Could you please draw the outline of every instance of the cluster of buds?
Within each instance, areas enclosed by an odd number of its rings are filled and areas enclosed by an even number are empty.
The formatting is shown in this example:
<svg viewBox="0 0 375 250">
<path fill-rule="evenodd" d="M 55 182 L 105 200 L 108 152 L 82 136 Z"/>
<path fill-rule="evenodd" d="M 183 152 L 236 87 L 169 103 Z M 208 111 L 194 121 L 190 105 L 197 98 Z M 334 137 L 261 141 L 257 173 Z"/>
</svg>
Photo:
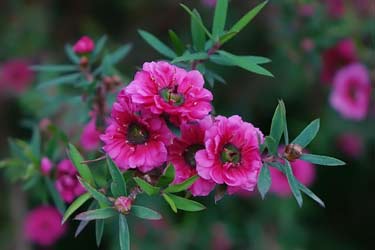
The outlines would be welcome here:
<svg viewBox="0 0 375 250">
<path fill-rule="evenodd" d="M 115 89 L 122 84 L 121 78 L 119 76 L 115 75 L 111 76 L 104 76 L 102 80 L 103 83 L 105 87 L 106 91 L 110 91 Z"/>
</svg>

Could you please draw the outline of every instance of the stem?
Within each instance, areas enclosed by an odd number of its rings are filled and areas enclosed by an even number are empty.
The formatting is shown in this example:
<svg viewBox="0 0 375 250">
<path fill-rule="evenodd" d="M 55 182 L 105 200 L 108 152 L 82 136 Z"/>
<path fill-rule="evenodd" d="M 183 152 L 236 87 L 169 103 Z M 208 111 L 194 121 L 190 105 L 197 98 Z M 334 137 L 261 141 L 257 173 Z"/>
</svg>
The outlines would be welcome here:
<svg viewBox="0 0 375 250">
<path fill-rule="evenodd" d="M 221 47 L 221 44 L 218 42 L 217 42 L 207 51 L 208 57 L 213 54 Z M 207 59 L 193 60 L 191 64 L 191 68 L 192 70 L 196 70 L 197 66 L 202 63 L 208 60 L 208 58 Z"/>
</svg>

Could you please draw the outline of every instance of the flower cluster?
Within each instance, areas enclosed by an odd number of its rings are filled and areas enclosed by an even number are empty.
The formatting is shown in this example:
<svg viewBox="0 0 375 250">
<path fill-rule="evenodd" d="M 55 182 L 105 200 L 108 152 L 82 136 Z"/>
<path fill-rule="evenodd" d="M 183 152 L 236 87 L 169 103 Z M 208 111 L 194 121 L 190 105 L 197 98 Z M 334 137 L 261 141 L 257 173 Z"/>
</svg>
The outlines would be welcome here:
<svg viewBox="0 0 375 250">
<path fill-rule="evenodd" d="M 141 71 L 137 72 L 133 81 L 118 94 L 116 102 L 113 104 L 110 123 L 101 139 L 105 144 L 103 149 L 115 162 L 121 170 L 136 169 L 143 173 L 165 166 L 165 162 L 171 162 L 175 168 L 176 173 L 174 183 L 180 183 L 195 175 L 200 176 L 197 180 L 189 189 L 194 196 L 207 196 L 214 188 L 216 184 L 222 184 L 228 186 L 228 191 L 242 189 L 250 191 L 254 189 L 262 163 L 259 148 L 259 144 L 263 137 L 262 133 L 250 123 L 244 122 L 238 115 L 227 118 L 222 116 L 214 117 L 210 114 L 212 107 L 211 102 L 213 98 L 212 93 L 204 87 L 204 79 L 198 70 L 188 71 L 168 63 L 160 61 L 156 62 L 145 63 Z M 171 125 L 179 128 L 181 135 L 177 136 L 169 129 Z"/>
</svg>

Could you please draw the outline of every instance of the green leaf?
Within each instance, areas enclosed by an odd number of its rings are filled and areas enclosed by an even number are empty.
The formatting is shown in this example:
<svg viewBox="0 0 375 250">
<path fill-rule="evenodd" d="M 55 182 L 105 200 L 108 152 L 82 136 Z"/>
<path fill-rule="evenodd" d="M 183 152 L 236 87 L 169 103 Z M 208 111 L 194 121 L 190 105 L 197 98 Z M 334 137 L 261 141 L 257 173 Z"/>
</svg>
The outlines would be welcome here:
<svg viewBox="0 0 375 250">
<path fill-rule="evenodd" d="M 212 35 L 204 25 L 200 18 L 185 5 L 184 4 L 180 4 L 181 7 L 194 19 L 205 32 L 209 38 L 213 40 L 213 36 Z"/>
<path fill-rule="evenodd" d="M 309 189 L 301 183 L 299 181 L 298 184 L 299 189 L 315 201 L 321 206 L 325 208 L 325 205 L 323 201 Z"/>
<path fill-rule="evenodd" d="M 186 54 L 176 58 L 171 62 L 174 63 L 186 61 L 201 60 L 207 59 L 208 58 L 208 54 L 205 52 L 196 52 L 198 53 Z"/>
<path fill-rule="evenodd" d="M 284 123 L 282 111 L 280 105 L 280 103 L 276 108 L 272 120 L 270 132 L 270 136 L 275 140 L 276 145 L 279 145 L 280 141 L 281 138 L 284 131 Z"/>
<path fill-rule="evenodd" d="M 228 0 L 218 0 L 216 4 L 214 16 L 213 21 L 212 34 L 215 38 L 221 35 L 223 32 L 225 28 L 226 20 L 228 5 Z"/>
<path fill-rule="evenodd" d="M 106 219 L 114 216 L 118 214 L 118 212 L 111 207 L 106 207 L 108 208 L 101 208 L 93 210 L 91 210 L 78 214 L 75 218 L 75 220 L 84 220 L 88 221 L 102 219 Z"/>
<path fill-rule="evenodd" d="M 273 74 L 264 68 L 253 62 L 247 58 L 234 55 L 225 51 L 219 50 L 218 52 L 228 64 L 237 66 L 251 72 L 259 74 L 268 76 L 273 77 Z"/>
<path fill-rule="evenodd" d="M 238 32 L 228 32 L 224 33 L 219 39 L 219 42 L 221 45 L 228 41 L 238 34 Z"/>
<path fill-rule="evenodd" d="M 83 158 L 75 146 L 71 144 L 69 144 L 69 157 L 79 173 L 82 178 L 90 184 L 93 185 L 95 184 L 92 174 L 88 166 L 87 165 L 82 163 L 84 160 Z"/>
<path fill-rule="evenodd" d="M 169 58 L 173 58 L 177 57 L 176 53 L 172 50 L 166 45 L 162 42 L 156 37 L 150 33 L 143 30 L 138 30 L 138 32 L 141 36 L 147 43 L 161 54 Z"/>
<path fill-rule="evenodd" d="M 93 62 L 94 62 L 99 55 L 102 51 L 107 41 L 108 40 L 106 35 L 102 36 L 100 39 L 99 38 L 95 44 L 95 48 L 93 52 L 92 51 L 92 56 L 90 57 L 90 61 Z"/>
<path fill-rule="evenodd" d="M 86 181 L 79 177 L 77 177 L 79 181 L 92 196 L 95 199 L 101 204 L 109 206 L 113 205 L 112 204 L 107 198 L 105 195 L 98 191 L 94 188 L 88 183 Z"/>
<path fill-rule="evenodd" d="M 130 240 L 129 229 L 126 217 L 124 215 L 120 214 L 119 217 L 119 234 L 120 250 L 130 250 Z"/>
<path fill-rule="evenodd" d="M 264 1 L 264 2 L 258 5 L 245 14 L 240 20 L 235 23 L 229 31 L 230 32 L 239 32 L 250 23 L 255 16 L 259 13 L 268 2 L 269 1 Z M 230 39 L 226 40 L 227 41 Z"/>
<path fill-rule="evenodd" d="M 68 72 L 77 71 L 80 69 L 76 66 L 78 65 L 34 65 L 30 67 L 32 70 L 42 72 Z"/>
<path fill-rule="evenodd" d="M 284 133 L 283 131 L 284 137 L 284 144 L 287 145 L 289 144 L 289 137 L 287 125 L 286 112 L 286 110 L 284 102 L 281 100 L 279 100 L 279 105 L 282 116 L 283 121 L 284 125 Z"/>
<path fill-rule="evenodd" d="M 265 141 L 264 143 L 266 146 L 270 154 L 271 153 L 273 155 L 277 155 L 277 146 L 278 146 L 275 141 L 271 136 L 267 136 L 265 137 Z"/>
<path fill-rule="evenodd" d="M 168 194 L 175 204 L 176 208 L 177 208 L 181 210 L 194 212 L 196 211 L 200 211 L 206 209 L 206 207 L 202 204 L 195 201 L 184 198 L 181 197 L 176 195 L 170 194 Z"/>
<path fill-rule="evenodd" d="M 118 63 L 127 56 L 127 55 L 130 51 L 132 47 L 130 44 L 126 44 L 120 47 L 115 51 L 110 54 L 109 53 L 110 64 L 113 65 L 114 65 Z"/>
<path fill-rule="evenodd" d="M 204 50 L 205 43 L 206 41 L 205 32 L 200 24 L 201 22 L 202 24 L 202 20 L 198 12 L 194 8 L 193 12 L 195 17 L 191 16 L 191 31 L 193 44 L 196 49 L 196 50 L 200 51 Z M 198 22 L 197 20 L 198 18 Z"/>
<path fill-rule="evenodd" d="M 97 247 L 100 247 L 101 241 L 103 236 L 104 228 L 104 221 L 103 219 L 100 219 L 96 220 L 95 228 L 95 231 Z"/>
<path fill-rule="evenodd" d="M 70 74 L 66 75 L 56 78 L 40 83 L 37 88 L 39 89 L 47 87 L 55 86 L 65 84 L 69 84 L 76 83 L 79 79 L 81 77 L 81 73 L 72 73 L 74 74 Z"/>
<path fill-rule="evenodd" d="M 178 184 L 172 185 L 171 185 L 164 190 L 164 192 L 174 193 L 183 191 L 189 188 L 198 178 L 198 176 L 196 175 L 187 179 L 183 182 Z"/>
<path fill-rule="evenodd" d="M 271 179 L 270 172 L 269 168 L 267 164 L 263 164 L 258 179 L 257 187 L 259 192 L 261 195 L 262 199 L 264 199 L 271 185 Z"/>
<path fill-rule="evenodd" d="M 173 212 L 177 213 L 177 209 L 176 205 L 169 195 L 165 193 L 162 194 L 162 195 L 164 199 L 169 205 L 171 208 Z"/>
<path fill-rule="evenodd" d="M 169 30 L 169 36 L 172 43 L 174 47 L 177 54 L 178 55 L 182 55 L 186 48 L 185 45 L 179 37 L 173 30 Z"/>
<path fill-rule="evenodd" d="M 113 181 L 111 187 L 112 194 L 113 194 L 116 198 L 120 196 L 125 196 L 127 195 L 126 184 L 121 172 L 120 171 L 119 169 L 109 157 L 107 157 L 107 164 Z"/>
<path fill-rule="evenodd" d="M 62 214 L 66 213 L 65 212 L 66 208 L 64 201 L 62 200 L 60 195 L 53 184 L 49 177 L 44 177 L 44 180 L 48 190 L 56 207 L 60 212 Z"/>
<path fill-rule="evenodd" d="M 78 209 L 87 201 L 91 198 L 91 195 L 88 193 L 86 193 L 80 196 L 76 199 L 73 202 L 68 208 L 65 213 L 63 217 L 62 224 L 65 223 L 68 218 Z"/>
<path fill-rule="evenodd" d="M 166 168 L 163 175 L 160 178 L 157 184 L 158 187 L 163 187 L 169 185 L 174 179 L 175 175 L 175 171 L 174 167 L 170 162 Z"/>
<path fill-rule="evenodd" d="M 320 120 L 318 119 L 316 119 L 310 123 L 292 142 L 292 144 L 297 144 L 303 147 L 304 148 L 314 139 L 318 132 L 320 127 Z"/>
<path fill-rule="evenodd" d="M 41 144 L 41 137 L 40 132 L 38 126 L 36 126 L 33 128 L 33 132 L 30 145 L 31 146 L 31 150 L 35 157 L 39 159 L 40 158 Z"/>
<path fill-rule="evenodd" d="M 131 208 L 131 214 L 140 218 L 150 220 L 159 220 L 162 218 L 160 214 L 157 212 L 149 208 L 141 206 L 135 205 L 134 204 Z"/>
<path fill-rule="evenodd" d="M 329 166 L 334 166 L 345 165 L 346 163 L 338 159 L 332 157 L 320 155 L 308 154 L 303 154 L 300 158 L 300 160 L 306 161 L 315 164 Z"/>
<path fill-rule="evenodd" d="M 77 237 L 84 229 L 88 225 L 90 221 L 80 221 L 78 226 L 75 232 L 74 237 Z M 95 200 L 93 200 L 90 204 L 88 208 L 88 210 L 92 210 L 96 208 L 97 208 L 97 201 Z"/>
<path fill-rule="evenodd" d="M 141 189 L 147 194 L 151 196 L 154 195 L 158 194 L 161 188 L 153 186 L 144 180 L 138 177 L 134 177 L 134 180 Z"/>
<path fill-rule="evenodd" d="M 299 206 L 302 207 L 303 201 L 303 200 L 299 187 L 298 182 L 294 176 L 289 162 L 285 160 L 286 164 L 285 167 L 285 171 L 287 178 L 289 184 L 293 194 Z"/>
<path fill-rule="evenodd" d="M 65 52 L 67 56 L 73 63 L 78 64 L 79 64 L 80 60 L 80 59 L 75 53 L 73 50 L 72 46 L 68 44 L 66 44 L 65 47 Z"/>
</svg>

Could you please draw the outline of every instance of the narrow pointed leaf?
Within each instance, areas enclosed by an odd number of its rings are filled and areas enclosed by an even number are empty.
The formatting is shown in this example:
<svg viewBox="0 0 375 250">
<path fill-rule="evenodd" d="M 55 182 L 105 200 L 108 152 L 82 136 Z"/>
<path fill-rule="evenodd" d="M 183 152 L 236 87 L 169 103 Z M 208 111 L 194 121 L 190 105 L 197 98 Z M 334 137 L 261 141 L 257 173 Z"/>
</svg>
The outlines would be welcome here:
<svg viewBox="0 0 375 250">
<path fill-rule="evenodd" d="M 182 4 L 180 4 L 180 5 L 190 16 L 196 20 L 199 25 L 205 32 L 210 39 L 213 39 L 213 36 L 212 35 L 205 26 L 199 17 L 189 9 L 186 5 Z"/>
<path fill-rule="evenodd" d="M 235 31 L 233 32 L 232 30 L 231 32 L 227 32 L 220 37 L 219 39 L 219 43 L 222 45 L 231 39 L 239 33 Z"/>
<path fill-rule="evenodd" d="M 194 212 L 196 211 L 200 211 L 206 209 L 206 207 L 202 204 L 195 201 L 184 198 L 176 195 L 170 194 L 168 194 L 175 204 L 176 208 L 180 209 L 181 210 Z"/>
<path fill-rule="evenodd" d="M 71 204 L 66 211 L 63 217 L 62 223 L 66 223 L 64 222 L 78 209 L 87 201 L 91 198 L 91 197 L 90 193 L 86 193 L 80 196 L 76 199 Z"/>
<path fill-rule="evenodd" d="M 179 37 L 173 30 L 169 30 L 169 36 L 172 43 L 174 47 L 177 54 L 178 55 L 182 55 L 186 48 L 185 45 Z"/>
<path fill-rule="evenodd" d="M 65 84 L 71 84 L 78 83 L 79 78 L 81 77 L 81 73 L 75 73 L 66 75 L 60 77 L 45 81 L 46 82 L 39 83 L 37 88 L 39 89 L 47 87 L 60 85 Z"/>
<path fill-rule="evenodd" d="M 173 212 L 177 213 L 177 209 L 176 205 L 172 199 L 171 198 L 169 194 L 163 193 L 162 195 L 164 199 L 169 205 L 171 208 Z"/>
<path fill-rule="evenodd" d="M 272 154 L 272 155 L 276 155 L 277 153 L 277 146 L 278 146 L 275 141 L 271 136 L 267 136 L 265 137 L 265 141 L 264 143 L 266 146 L 268 150 L 268 152 Z"/>
<path fill-rule="evenodd" d="M 77 71 L 80 69 L 76 66 L 78 65 L 34 65 L 30 67 L 32 70 L 42 72 L 68 72 Z"/>
<path fill-rule="evenodd" d="M 88 183 L 79 177 L 78 178 L 78 179 L 80 182 L 91 195 L 94 199 L 95 199 L 101 204 L 109 206 L 111 205 L 111 203 L 107 198 L 105 195 L 98 191 L 94 188 Z"/>
<path fill-rule="evenodd" d="M 95 183 L 91 172 L 88 166 L 87 165 L 82 163 L 84 160 L 83 158 L 75 146 L 71 144 L 69 144 L 69 157 L 73 164 L 76 168 L 82 178 L 87 182 L 92 185 Z"/>
<path fill-rule="evenodd" d="M 191 16 L 191 31 L 193 44 L 195 48 L 199 51 L 205 50 L 204 49 L 204 48 L 206 40 L 205 32 L 201 25 L 200 25 L 202 22 L 202 20 L 198 12 L 194 8 L 193 12 L 195 17 Z M 198 19 L 199 21 L 196 20 Z"/>
<path fill-rule="evenodd" d="M 139 33 L 144 40 L 152 47 L 161 54 L 169 58 L 173 58 L 177 57 L 176 53 L 172 50 L 166 45 L 162 42 L 156 37 L 150 33 L 143 30 L 138 30 Z"/>
<path fill-rule="evenodd" d="M 118 63 L 126 57 L 130 51 L 132 47 L 130 44 L 125 44 L 109 55 L 110 65 L 114 65 Z"/>
<path fill-rule="evenodd" d="M 162 217 L 159 213 L 149 208 L 141 206 L 135 205 L 134 204 L 131 208 L 131 214 L 140 218 L 150 220 L 160 220 Z"/>
<path fill-rule="evenodd" d="M 316 195 L 309 189 L 305 186 L 302 183 L 298 182 L 299 189 L 311 198 L 321 206 L 325 208 L 325 203 Z"/>
<path fill-rule="evenodd" d="M 276 145 L 279 145 L 280 141 L 281 138 L 284 131 L 284 123 L 282 111 L 280 105 L 280 103 L 276 108 L 276 109 L 273 116 L 271 124 L 270 135 L 275 141 Z"/>
<path fill-rule="evenodd" d="M 124 215 L 120 214 L 119 217 L 119 234 L 120 250 L 130 250 L 130 240 L 129 229 L 126 217 Z"/>
<path fill-rule="evenodd" d="M 68 44 L 66 44 L 65 47 L 65 52 L 68 57 L 73 63 L 78 64 L 79 64 L 80 60 L 79 56 L 75 54 L 75 52 L 73 50 L 72 46 Z"/>
<path fill-rule="evenodd" d="M 126 196 L 127 195 L 126 184 L 121 172 L 120 171 L 119 169 L 109 157 L 107 157 L 107 164 L 113 181 L 111 187 L 112 194 L 116 197 L 122 196 Z"/>
<path fill-rule="evenodd" d="M 31 149 L 33 153 L 36 158 L 40 158 L 41 144 L 41 137 L 40 132 L 38 126 L 36 126 L 33 128 L 33 132 L 31 140 Z"/>
<path fill-rule="evenodd" d="M 95 230 L 96 240 L 97 247 L 100 247 L 101 241 L 103 236 L 104 228 L 104 220 L 102 219 L 98 219 L 100 220 L 96 220 L 95 226 Z"/>
<path fill-rule="evenodd" d="M 300 158 L 300 160 L 302 160 L 315 164 L 319 165 L 332 166 L 336 166 L 345 165 L 346 163 L 340 160 L 333 157 L 325 156 L 321 155 L 307 154 L 303 154 Z"/>
<path fill-rule="evenodd" d="M 313 121 L 292 141 L 292 144 L 297 144 L 303 147 L 304 148 L 314 139 L 318 132 L 320 127 L 320 121 L 321 120 L 317 119 Z"/>
<path fill-rule="evenodd" d="M 89 223 L 91 221 L 80 221 L 78 226 L 75 232 L 74 236 L 75 238 L 78 237 L 78 236 L 86 227 Z M 93 200 L 90 205 L 89 204 L 88 210 L 92 210 L 96 208 L 97 208 L 97 201 L 95 200 Z"/>
<path fill-rule="evenodd" d="M 134 180 L 141 189 L 147 194 L 151 196 L 151 195 L 155 195 L 159 193 L 160 189 L 161 188 L 153 186 L 144 180 L 140 178 L 136 177 L 134 177 Z"/>
<path fill-rule="evenodd" d="M 290 164 L 287 160 L 286 162 L 285 169 L 285 171 L 287 178 L 289 184 L 293 194 L 299 206 L 302 207 L 303 201 L 303 200 L 299 187 L 298 182 L 295 178 L 292 171 Z"/>
<path fill-rule="evenodd" d="M 162 187 L 169 185 L 174 179 L 175 175 L 175 170 L 173 165 L 172 164 L 168 164 L 167 168 L 165 169 L 164 173 L 160 178 L 157 184 L 157 186 Z"/>
<path fill-rule="evenodd" d="M 190 187 L 198 178 L 198 176 L 196 175 L 189 178 L 183 182 L 178 184 L 172 185 L 171 185 L 164 190 L 164 192 L 173 193 L 184 191 Z"/>
<path fill-rule="evenodd" d="M 279 100 L 279 105 L 282 116 L 284 127 L 284 132 L 283 130 L 284 138 L 284 144 L 287 145 L 289 144 L 289 135 L 287 126 L 286 111 L 285 105 L 283 101 L 281 100 Z"/>
<path fill-rule="evenodd" d="M 103 35 L 105 36 L 103 36 L 99 39 L 98 40 L 95 44 L 95 48 L 90 59 L 91 62 L 94 62 L 102 51 L 108 39 L 107 36 Z"/>
<path fill-rule="evenodd" d="M 214 15 L 213 22 L 212 34 L 215 38 L 222 34 L 225 28 L 226 20 L 228 5 L 228 0 L 218 0 L 216 4 Z"/>
<path fill-rule="evenodd" d="M 270 172 L 269 168 L 267 164 L 264 164 L 261 169 L 258 179 L 258 183 L 257 184 L 258 190 L 261 195 L 262 199 L 264 199 L 271 185 L 271 179 Z"/>
<path fill-rule="evenodd" d="M 62 200 L 60 195 L 53 184 L 51 180 L 47 177 L 45 177 L 44 180 L 48 190 L 56 207 L 60 212 L 62 214 L 64 214 L 66 209 L 66 207 L 64 201 Z"/>
<path fill-rule="evenodd" d="M 172 62 L 173 63 L 188 61 L 199 60 L 207 59 L 208 58 L 208 54 L 205 52 L 198 52 L 196 53 L 188 54 L 180 56 L 174 59 Z"/>
<path fill-rule="evenodd" d="M 94 210 L 90 210 L 79 214 L 75 217 L 75 220 L 84 220 L 88 221 L 102 219 L 106 219 L 114 216 L 118 214 L 118 212 L 112 208 L 110 207 L 106 207 L 108 208 L 102 208 Z"/>
</svg>

